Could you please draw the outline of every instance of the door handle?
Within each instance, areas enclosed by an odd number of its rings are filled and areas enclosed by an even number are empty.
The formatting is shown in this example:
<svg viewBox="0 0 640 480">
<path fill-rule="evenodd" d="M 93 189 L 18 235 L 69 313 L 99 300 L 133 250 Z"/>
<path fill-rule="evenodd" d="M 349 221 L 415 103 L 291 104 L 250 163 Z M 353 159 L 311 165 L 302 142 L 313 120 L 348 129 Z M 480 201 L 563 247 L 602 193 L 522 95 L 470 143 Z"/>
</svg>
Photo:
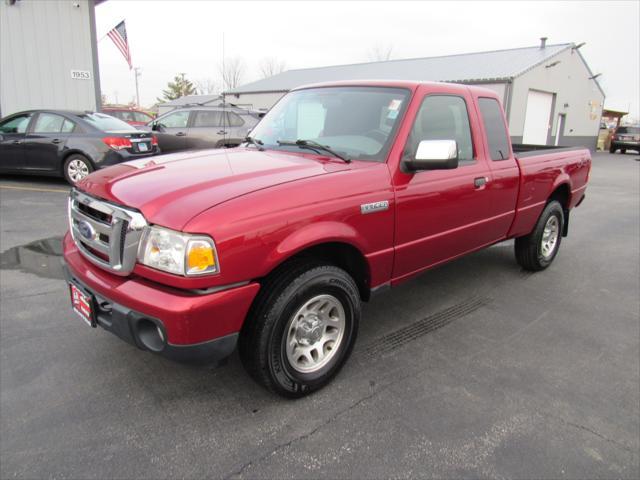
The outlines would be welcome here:
<svg viewBox="0 0 640 480">
<path fill-rule="evenodd" d="M 186 133 L 184 132 L 178 132 L 174 135 L 177 136 L 186 136 Z"/>
<path fill-rule="evenodd" d="M 51 143 L 57 144 L 61 143 L 61 140 L 59 139 L 53 139 Z"/>
<path fill-rule="evenodd" d="M 474 179 L 474 187 L 477 189 L 484 187 L 488 182 L 488 181 L 487 177 L 478 177 Z"/>
<path fill-rule="evenodd" d="M 227 132 L 223 130 L 221 130 L 217 132 L 217 134 L 222 135 L 226 134 Z"/>
<path fill-rule="evenodd" d="M 22 142 L 22 140 L 15 140 L 11 143 L 16 144 L 21 144 Z"/>
</svg>

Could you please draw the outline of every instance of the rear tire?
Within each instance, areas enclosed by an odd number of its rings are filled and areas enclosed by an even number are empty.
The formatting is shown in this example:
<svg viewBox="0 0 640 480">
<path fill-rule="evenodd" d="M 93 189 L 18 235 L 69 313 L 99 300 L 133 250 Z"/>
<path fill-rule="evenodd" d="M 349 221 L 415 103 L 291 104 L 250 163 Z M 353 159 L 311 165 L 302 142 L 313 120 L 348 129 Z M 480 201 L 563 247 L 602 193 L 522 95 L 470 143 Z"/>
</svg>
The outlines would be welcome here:
<svg viewBox="0 0 640 480">
<path fill-rule="evenodd" d="M 551 200 L 545 207 L 539 218 L 533 231 L 528 235 L 521 237 L 515 239 L 515 252 L 517 263 L 527 270 L 534 271 L 539 271 L 548 267 L 554 260 L 558 252 L 561 242 L 564 225 L 564 211 L 560 203 L 555 200 Z"/>
<path fill-rule="evenodd" d="M 63 167 L 63 173 L 64 177 L 68 183 L 74 186 L 94 170 L 92 163 L 84 155 L 78 154 L 73 154 L 66 158 Z"/>
<path fill-rule="evenodd" d="M 263 285 L 244 326 L 239 341 L 240 358 L 247 372 L 259 383 L 268 389 L 280 395 L 291 398 L 302 397 L 324 386 L 334 378 L 349 357 L 356 339 L 361 308 L 358 288 L 353 279 L 343 270 L 335 266 L 316 264 L 302 261 L 292 264 L 268 278 Z"/>
</svg>

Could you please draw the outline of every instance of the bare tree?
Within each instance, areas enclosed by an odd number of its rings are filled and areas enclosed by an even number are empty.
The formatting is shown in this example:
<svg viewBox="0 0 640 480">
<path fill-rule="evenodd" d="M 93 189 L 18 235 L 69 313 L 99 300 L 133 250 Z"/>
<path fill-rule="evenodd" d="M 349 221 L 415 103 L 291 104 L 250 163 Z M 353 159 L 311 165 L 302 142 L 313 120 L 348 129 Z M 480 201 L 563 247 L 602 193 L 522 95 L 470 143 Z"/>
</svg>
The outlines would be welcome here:
<svg viewBox="0 0 640 480">
<path fill-rule="evenodd" d="M 276 75 L 285 71 L 286 67 L 286 63 L 283 61 L 281 61 L 274 57 L 265 57 L 260 63 L 260 70 L 263 78 L 267 78 Z"/>
<path fill-rule="evenodd" d="M 199 94 L 207 95 L 211 95 L 216 93 L 219 91 L 218 84 L 213 78 L 207 77 L 208 78 L 203 78 L 195 81 L 196 86 Z"/>
<path fill-rule="evenodd" d="M 393 46 L 389 44 L 385 46 L 377 45 L 368 51 L 368 56 L 370 61 L 386 61 L 390 60 L 392 56 Z"/>
<path fill-rule="evenodd" d="M 234 57 L 230 58 L 226 58 L 224 62 L 220 64 L 219 68 L 223 83 L 223 89 L 224 91 L 236 88 L 242 83 L 245 70 L 245 64 L 242 58 L 238 57 Z"/>
</svg>

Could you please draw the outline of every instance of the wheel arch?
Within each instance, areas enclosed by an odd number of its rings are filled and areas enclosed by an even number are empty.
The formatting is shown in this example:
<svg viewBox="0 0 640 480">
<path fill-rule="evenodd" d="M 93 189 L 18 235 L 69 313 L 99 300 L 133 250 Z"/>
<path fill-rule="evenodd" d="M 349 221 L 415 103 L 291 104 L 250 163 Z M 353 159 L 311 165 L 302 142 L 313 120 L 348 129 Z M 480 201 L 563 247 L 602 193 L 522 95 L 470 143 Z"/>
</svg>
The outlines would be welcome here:
<svg viewBox="0 0 640 480">
<path fill-rule="evenodd" d="M 277 260 L 273 262 L 269 272 L 265 277 L 269 277 L 276 274 L 290 265 L 301 260 L 318 261 L 333 265 L 343 269 L 352 277 L 357 284 L 361 299 L 367 301 L 370 297 L 370 291 L 371 269 L 368 261 L 361 249 L 352 242 L 343 238 L 341 239 L 332 238 L 330 239 L 319 239 L 288 249 L 278 256 Z"/>
<path fill-rule="evenodd" d="M 559 202 L 562 207 L 564 214 L 564 219 L 562 235 L 565 238 L 568 234 L 569 219 L 570 211 L 569 207 L 571 200 L 571 190 L 570 186 L 568 182 L 563 182 L 556 186 L 548 198 L 548 202 L 555 200 Z"/>
</svg>

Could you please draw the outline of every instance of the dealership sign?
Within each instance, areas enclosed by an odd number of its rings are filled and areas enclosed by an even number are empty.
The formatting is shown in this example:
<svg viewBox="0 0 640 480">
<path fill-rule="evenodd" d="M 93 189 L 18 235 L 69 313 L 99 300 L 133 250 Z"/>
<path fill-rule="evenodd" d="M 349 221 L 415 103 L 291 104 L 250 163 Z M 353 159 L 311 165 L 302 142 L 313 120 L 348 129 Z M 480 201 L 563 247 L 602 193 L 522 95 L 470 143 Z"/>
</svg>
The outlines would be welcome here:
<svg viewBox="0 0 640 480">
<path fill-rule="evenodd" d="M 91 73 L 90 71 L 80 70 L 71 70 L 71 77 L 72 79 L 81 80 L 90 80 L 91 78 Z"/>
</svg>

